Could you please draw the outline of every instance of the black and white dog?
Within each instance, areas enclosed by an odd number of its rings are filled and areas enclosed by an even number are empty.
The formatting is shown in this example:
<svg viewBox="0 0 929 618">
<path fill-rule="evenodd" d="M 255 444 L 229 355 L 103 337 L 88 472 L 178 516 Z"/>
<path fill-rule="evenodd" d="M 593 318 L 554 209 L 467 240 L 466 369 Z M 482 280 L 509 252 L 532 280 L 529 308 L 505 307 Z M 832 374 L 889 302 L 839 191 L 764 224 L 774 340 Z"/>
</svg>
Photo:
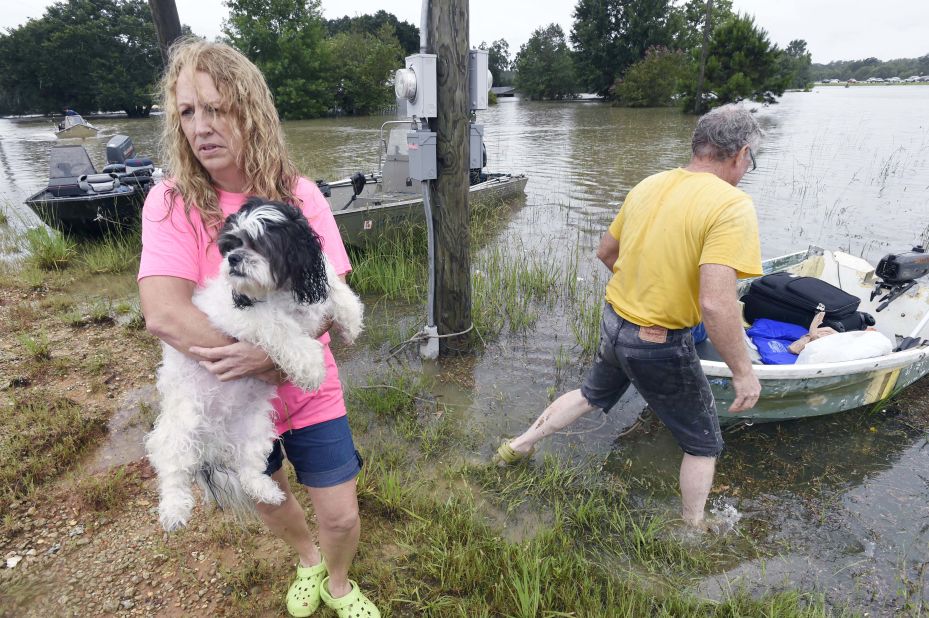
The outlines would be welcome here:
<svg viewBox="0 0 929 618">
<path fill-rule="evenodd" d="M 217 329 L 236 339 L 261 347 L 293 383 L 309 391 L 319 388 L 326 376 L 322 344 L 315 337 L 330 319 L 350 344 L 362 331 L 363 306 L 357 296 L 337 276 L 321 248 L 320 240 L 300 211 L 290 205 L 252 198 L 236 213 L 228 217 L 217 241 L 223 259 L 219 275 L 194 294 L 193 301 Z M 263 472 L 276 435 L 271 402 L 277 387 L 252 377 L 222 382 L 191 358 L 164 343 L 157 384 L 161 399 L 161 412 L 145 443 L 149 458 L 159 477 L 160 493 L 159 515 L 162 526 L 169 531 L 186 525 L 194 503 L 191 482 L 195 476 L 207 497 L 215 500 L 220 507 L 241 515 L 255 512 L 253 500 L 278 505 L 285 497 L 279 486 Z"/>
</svg>

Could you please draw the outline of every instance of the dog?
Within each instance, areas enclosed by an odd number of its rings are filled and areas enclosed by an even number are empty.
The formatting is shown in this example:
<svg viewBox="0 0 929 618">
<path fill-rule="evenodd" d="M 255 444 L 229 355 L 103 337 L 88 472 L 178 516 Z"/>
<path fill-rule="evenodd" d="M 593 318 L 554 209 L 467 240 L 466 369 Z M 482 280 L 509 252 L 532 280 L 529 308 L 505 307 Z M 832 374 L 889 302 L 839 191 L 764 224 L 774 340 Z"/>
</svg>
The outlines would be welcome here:
<svg viewBox="0 0 929 618">
<path fill-rule="evenodd" d="M 329 321 L 338 326 L 348 344 L 354 342 L 363 328 L 363 304 L 347 285 L 340 280 L 322 250 L 319 239 L 300 210 L 284 203 L 252 198 L 226 220 L 216 242 L 223 258 L 219 275 L 193 294 L 193 304 L 207 315 L 212 325 L 231 337 L 260 347 L 294 384 L 308 391 L 316 390 L 326 377 L 322 344 L 315 338 Z M 195 477 L 208 499 L 239 517 L 254 515 L 254 501 L 279 505 L 286 497 L 274 480 L 264 473 L 267 459 L 277 435 L 273 421 L 275 386 L 252 377 L 222 382 L 196 361 L 168 345 L 163 343 L 163 362 L 158 372 L 157 385 L 161 400 L 161 411 L 146 441 L 146 451 L 159 479 L 159 521 L 167 532 L 186 526 L 195 502 L 190 484 Z"/>
</svg>

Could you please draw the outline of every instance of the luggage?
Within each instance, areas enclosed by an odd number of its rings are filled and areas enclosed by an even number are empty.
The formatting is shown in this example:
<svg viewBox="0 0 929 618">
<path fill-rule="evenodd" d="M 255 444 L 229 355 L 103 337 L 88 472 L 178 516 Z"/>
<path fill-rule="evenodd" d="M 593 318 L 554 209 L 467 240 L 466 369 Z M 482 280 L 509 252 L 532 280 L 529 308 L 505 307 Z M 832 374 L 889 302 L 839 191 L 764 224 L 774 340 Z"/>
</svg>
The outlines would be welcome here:
<svg viewBox="0 0 929 618">
<path fill-rule="evenodd" d="M 812 277 L 798 277 L 786 272 L 779 272 L 761 277 L 753 281 L 747 294 L 742 297 L 745 319 L 750 322 L 764 318 L 800 325 L 808 328 L 817 312 L 825 311 L 825 318 L 821 326 L 830 327 L 839 332 L 862 330 L 875 323 L 873 316 L 867 313 L 857 311 L 860 299 L 822 280 Z"/>
</svg>

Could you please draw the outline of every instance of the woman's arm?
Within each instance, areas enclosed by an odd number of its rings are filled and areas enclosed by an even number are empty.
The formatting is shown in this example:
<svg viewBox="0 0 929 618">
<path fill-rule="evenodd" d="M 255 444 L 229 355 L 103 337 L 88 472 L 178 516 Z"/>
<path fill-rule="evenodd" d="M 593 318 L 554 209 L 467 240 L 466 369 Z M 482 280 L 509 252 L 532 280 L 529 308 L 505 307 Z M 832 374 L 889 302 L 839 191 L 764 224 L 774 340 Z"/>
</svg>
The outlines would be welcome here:
<svg viewBox="0 0 929 618">
<path fill-rule="evenodd" d="M 239 342 L 217 330 L 209 321 L 206 315 L 191 302 L 196 285 L 190 280 L 169 276 L 148 276 L 139 281 L 141 308 L 146 321 L 146 327 L 149 332 L 177 350 L 197 360 L 222 381 L 251 376 L 275 383 L 279 381 L 276 369 L 268 356 L 261 349 L 244 342 Z"/>
</svg>

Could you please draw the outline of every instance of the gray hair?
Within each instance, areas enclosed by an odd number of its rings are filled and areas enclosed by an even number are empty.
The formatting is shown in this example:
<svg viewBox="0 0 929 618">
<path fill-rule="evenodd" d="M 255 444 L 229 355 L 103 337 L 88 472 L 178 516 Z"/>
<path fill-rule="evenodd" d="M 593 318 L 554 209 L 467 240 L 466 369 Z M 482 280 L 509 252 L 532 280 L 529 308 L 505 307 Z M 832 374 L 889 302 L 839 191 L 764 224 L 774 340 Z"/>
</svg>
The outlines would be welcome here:
<svg viewBox="0 0 929 618">
<path fill-rule="evenodd" d="M 692 138 L 692 151 L 694 156 L 712 158 L 716 160 L 724 160 L 735 156 L 741 148 L 747 145 L 756 150 L 764 133 L 751 113 L 739 104 L 731 103 L 714 109 L 704 115 L 699 119 Z"/>
</svg>

